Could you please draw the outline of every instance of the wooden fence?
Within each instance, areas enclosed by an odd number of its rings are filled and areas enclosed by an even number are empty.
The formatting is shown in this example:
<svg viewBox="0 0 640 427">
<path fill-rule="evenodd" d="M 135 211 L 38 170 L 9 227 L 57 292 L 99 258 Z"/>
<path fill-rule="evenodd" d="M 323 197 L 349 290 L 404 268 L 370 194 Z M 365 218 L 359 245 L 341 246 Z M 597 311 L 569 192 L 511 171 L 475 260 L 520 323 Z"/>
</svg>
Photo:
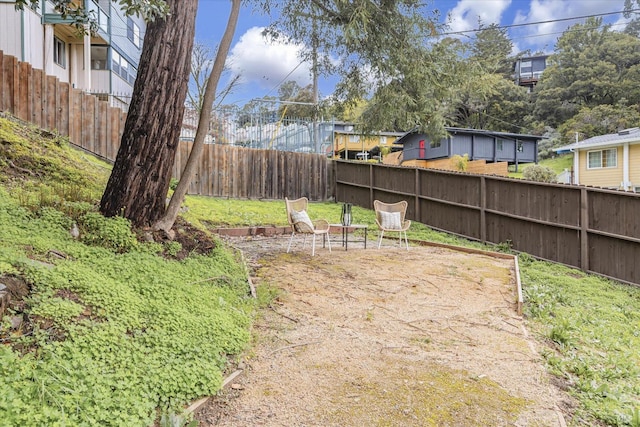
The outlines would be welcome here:
<svg viewBox="0 0 640 427">
<path fill-rule="evenodd" d="M 44 129 L 68 137 L 71 143 L 112 162 L 116 159 L 126 117 L 124 112 L 93 95 L 82 92 L 30 65 L 0 51 L 0 111 L 7 111 L 18 118 L 35 124 Z M 279 199 L 286 197 L 295 198 L 305 196 L 314 201 L 324 201 L 333 197 L 333 171 L 326 156 L 269 150 L 257 150 L 231 146 L 207 144 L 195 177 L 190 186 L 190 193 L 219 197 Z M 184 168 L 192 143 L 187 141 L 180 141 L 172 176 L 179 178 Z"/>
<path fill-rule="evenodd" d="M 299 153 L 262 149 L 255 149 L 215 144 L 206 144 L 195 176 L 190 185 L 189 193 L 217 197 L 268 199 L 298 198 L 304 196 L 313 201 L 325 201 L 333 198 L 334 178 L 330 160 L 325 155 Z M 188 158 L 192 143 L 182 141 L 179 147 L 174 165 L 173 176 L 179 178 Z"/>
<path fill-rule="evenodd" d="M 630 283 L 640 284 L 640 271 L 635 267 L 640 254 L 640 195 L 586 187 L 536 183 L 499 177 L 342 161 L 332 162 L 322 155 L 263 150 L 207 144 L 189 193 L 220 197 L 278 199 L 304 196 L 316 201 L 335 199 L 372 209 L 374 198 L 389 202 L 401 200 L 411 201 L 407 217 L 437 229 L 485 242 L 497 243 L 510 242 L 514 249 L 545 259 L 576 267 Z M 0 51 L 0 109 L 42 128 L 69 137 L 70 142 L 108 160 L 115 161 L 126 114 L 104 101 L 76 89 Z M 172 175 L 179 178 L 186 162 L 192 142 L 180 142 Z"/>
<path fill-rule="evenodd" d="M 528 253 L 539 258 L 557 262 L 633 284 L 640 284 L 640 270 L 637 266 L 640 255 L 640 195 L 631 193 L 580 186 L 538 183 L 501 177 L 360 163 L 336 161 L 336 200 L 372 209 L 375 198 L 389 203 L 406 199 L 409 203 L 407 217 L 436 229 L 484 242 L 497 243 L 509 242 L 515 250 Z"/>
<path fill-rule="evenodd" d="M 108 102 L 100 100 L 95 96 L 70 87 L 68 83 L 60 82 L 56 77 L 48 76 L 41 70 L 34 68 L 28 63 L 18 61 L 15 57 L 3 54 L 0 50 L 0 111 L 7 111 L 18 118 L 35 124 L 44 129 L 68 137 L 73 144 L 111 161 L 115 160 L 126 116 L 119 108 L 109 106 Z"/>
</svg>

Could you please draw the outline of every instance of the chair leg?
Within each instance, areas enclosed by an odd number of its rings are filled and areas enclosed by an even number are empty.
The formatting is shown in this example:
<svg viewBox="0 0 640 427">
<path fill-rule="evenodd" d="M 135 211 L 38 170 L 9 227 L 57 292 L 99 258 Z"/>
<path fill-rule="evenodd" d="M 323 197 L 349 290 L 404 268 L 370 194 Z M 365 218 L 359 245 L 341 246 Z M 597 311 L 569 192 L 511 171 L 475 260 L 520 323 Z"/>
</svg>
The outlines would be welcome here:
<svg viewBox="0 0 640 427">
<path fill-rule="evenodd" d="M 378 249 L 380 249 L 382 240 L 384 234 L 384 230 L 381 230 L 380 233 L 378 243 Z"/>
<path fill-rule="evenodd" d="M 329 234 L 329 232 L 327 232 L 326 235 L 327 242 L 329 250 L 330 254 L 331 252 L 331 244 Z"/>
<path fill-rule="evenodd" d="M 405 230 L 404 232 L 404 237 L 407 250 L 409 250 L 408 241 L 407 235 Z"/>
<path fill-rule="evenodd" d="M 312 256 L 316 255 L 315 254 L 315 246 L 316 240 L 316 236 L 314 233 L 313 237 L 312 248 Z"/>
<path fill-rule="evenodd" d="M 293 238 L 294 238 L 295 232 L 292 232 L 289 242 L 287 250 L 287 253 L 291 252 L 290 251 L 291 246 Z"/>
</svg>

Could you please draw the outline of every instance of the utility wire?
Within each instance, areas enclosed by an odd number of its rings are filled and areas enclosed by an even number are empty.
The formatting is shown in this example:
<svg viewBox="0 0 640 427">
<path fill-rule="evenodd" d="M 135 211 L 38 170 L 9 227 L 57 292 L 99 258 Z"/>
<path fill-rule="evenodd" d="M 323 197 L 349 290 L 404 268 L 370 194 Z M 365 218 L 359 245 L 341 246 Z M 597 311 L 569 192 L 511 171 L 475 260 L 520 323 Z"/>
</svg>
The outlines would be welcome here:
<svg viewBox="0 0 640 427">
<path fill-rule="evenodd" d="M 502 29 L 506 29 L 520 27 L 543 24 L 550 23 L 561 22 L 573 20 L 584 19 L 593 17 L 597 17 L 613 15 L 625 13 L 625 11 L 621 11 L 617 12 L 612 12 L 597 14 L 579 16 L 542 21 L 518 24 L 503 25 L 497 26 L 494 28 Z M 447 32 L 439 34 L 439 36 L 458 35 L 463 35 L 466 33 L 473 33 L 482 31 L 487 28 L 479 28 L 475 29 L 452 32 Z M 631 13 L 638 12 L 640 9 L 633 9 L 627 12 Z"/>
<path fill-rule="evenodd" d="M 264 95 L 263 94 L 263 98 L 267 96 L 284 83 L 288 77 L 296 71 L 305 61 L 303 60 L 297 64 L 278 84 L 273 87 Z"/>
</svg>

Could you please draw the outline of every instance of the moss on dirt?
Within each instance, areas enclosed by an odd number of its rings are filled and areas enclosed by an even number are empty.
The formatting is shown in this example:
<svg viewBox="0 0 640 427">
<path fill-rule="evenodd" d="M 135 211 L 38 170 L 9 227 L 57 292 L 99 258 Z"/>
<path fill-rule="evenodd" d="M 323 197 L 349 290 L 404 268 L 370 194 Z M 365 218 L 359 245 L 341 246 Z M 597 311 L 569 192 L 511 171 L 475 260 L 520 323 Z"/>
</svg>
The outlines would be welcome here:
<svg viewBox="0 0 640 427">
<path fill-rule="evenodd" d="M 339 393 L 331 397 L 331 401 L 338 403 L 333 411 L 325 415 L 329 424 L 340 423 L 344 425 L 397 426 L 449 426 L 472 425 L 508 425 L 514 422 L 528 403 L 525 399 L 511 396 L 497 384 L 487 378 L 470 377 L 467 372 L 449 369 L 435 364 L 427 367 L 418 372 L 406 369 L 380 373 L 377 379 L 356 379 L 344 383 Z"/>
</svg>

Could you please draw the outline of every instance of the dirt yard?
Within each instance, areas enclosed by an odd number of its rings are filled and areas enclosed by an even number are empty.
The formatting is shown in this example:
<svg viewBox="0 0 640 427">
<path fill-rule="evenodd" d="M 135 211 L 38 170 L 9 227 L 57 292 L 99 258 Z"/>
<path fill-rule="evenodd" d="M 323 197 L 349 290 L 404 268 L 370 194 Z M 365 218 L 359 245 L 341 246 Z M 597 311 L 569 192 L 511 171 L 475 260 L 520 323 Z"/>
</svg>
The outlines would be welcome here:
<svg viewBox="0 0 640 427">
<path fill-rule="evenodd" d="M 516 313 L 516 285 L 513 261 L 435 247 L 411 247 L 409 252 L 387 242 L 379 251 L 370 239 L 368 250 L 354 243 L 347 252 L 335 242 L 333 252 L 320 248 L 312 258 L 309 244 L 303 251 L 301 241 L 296 241 L 292 253 L 286 254 L 287 237 L 257 237 L 249 239 L 234 239 L 229 242 L 243 251 L 254 272 L 256 285 L 266 284 L 281 289 L 281 295 L 257 320 L 255 327 L 255 344 L 238 367 L 244 371 L 217 396 L 201 406 L 195 413 L 200 426 L 563 426 L 572 405 L 571 399 L 553 384 L 536 349 L 536 343 L 527 333 L 525 320 Z"/>
</svg>

